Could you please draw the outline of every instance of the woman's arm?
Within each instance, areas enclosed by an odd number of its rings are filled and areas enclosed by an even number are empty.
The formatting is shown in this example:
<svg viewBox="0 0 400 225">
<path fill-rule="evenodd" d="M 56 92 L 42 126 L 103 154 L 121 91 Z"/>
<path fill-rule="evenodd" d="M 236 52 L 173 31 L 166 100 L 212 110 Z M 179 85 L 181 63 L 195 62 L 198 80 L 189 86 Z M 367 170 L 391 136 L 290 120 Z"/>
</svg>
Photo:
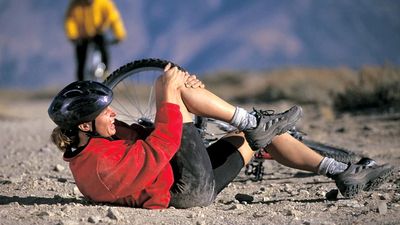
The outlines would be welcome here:
<svg viewBox="0 0 400 225">
<path fill-rule="evenodd" d="M 132 141 L 110 143 L 110 145 L 107 150 L 103 155 L 103 159 L 99 163 L 98 171 L 102 181 L 113 194 L 117 197 L 126 197 L 143 190 L 153 183 L 160 173 L 167 165 L 180 146 L 180 142 L 182 133 L 182 117 L 178 106 L 170 103 L 163 103 L 160 108 L 158 118 L 155 123 L 155 130 L 144 140 L 139 140 L 133 143 Z"/>
</svg>

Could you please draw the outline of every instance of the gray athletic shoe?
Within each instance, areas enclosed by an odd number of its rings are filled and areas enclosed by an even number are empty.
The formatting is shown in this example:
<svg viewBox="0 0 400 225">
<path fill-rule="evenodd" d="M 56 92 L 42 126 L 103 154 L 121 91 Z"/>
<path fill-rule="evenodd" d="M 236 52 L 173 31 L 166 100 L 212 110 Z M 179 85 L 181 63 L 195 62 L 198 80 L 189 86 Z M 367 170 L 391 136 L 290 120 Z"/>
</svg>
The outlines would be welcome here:
<svg viewBox="0 0 400 225">
<path fill-rule="evenodd" d="M 271 143 L 272 139 L 276 136 L 286 132 L 290 129 L 294 127 L 296 122 L 301 118 L 302 114 L 302 108 L 299 106 L 294 106 L 286 111 L 282 113 L 275 114 L 273 110 L 258 110 L 254 109 L 251 113 L 255 115 L 257 119 L 257 124 L 256 128 L 244 130 L 245 136 L 251 148 L 255 151 L 264 148 Z"/>
<path fill-rule="evenodd" d="M 376 162 L 372 160 L 367 158 L 362 158 L 358 163 L 350 165 L 344 172 L 332 177 L 334 179 L 337 186 L 343 196 L 347 198 L 351 198 L 357 195 L 362 191 L 371 191 L 377 188 L 384 183 L 393 175 L 394 171 L 393 166 L 387 164 L 381 165 L 376 164 Z"/>
</svg>

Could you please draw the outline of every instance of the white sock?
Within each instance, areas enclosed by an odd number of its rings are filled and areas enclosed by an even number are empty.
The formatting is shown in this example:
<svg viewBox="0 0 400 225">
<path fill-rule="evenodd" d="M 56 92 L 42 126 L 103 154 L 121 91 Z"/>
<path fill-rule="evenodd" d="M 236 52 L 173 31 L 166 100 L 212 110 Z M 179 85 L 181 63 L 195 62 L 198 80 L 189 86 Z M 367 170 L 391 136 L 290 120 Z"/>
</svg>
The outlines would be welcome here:
<svg viewBox="0 0 400 225">
<path fill-rule="evenodd" d="M 337 161 L 336 160 L 332 158 L 324 157 L 319 166 L 318 170 L 318 174 L 323 175 L 335 175 L 344 172 L 348 167 L 348 165 L 344 163 Z"/>
<path fill-rule="evenodd" d="M 237 106 L 233 117 L 231 121 L 230 120 L 230 124 L 236 127 L 240 130 L 244 130 L 254 128 L 257 126 L 257 121 L 256 117 L 245 110 L 245 109 L 238 107 Z"/>
</svg>

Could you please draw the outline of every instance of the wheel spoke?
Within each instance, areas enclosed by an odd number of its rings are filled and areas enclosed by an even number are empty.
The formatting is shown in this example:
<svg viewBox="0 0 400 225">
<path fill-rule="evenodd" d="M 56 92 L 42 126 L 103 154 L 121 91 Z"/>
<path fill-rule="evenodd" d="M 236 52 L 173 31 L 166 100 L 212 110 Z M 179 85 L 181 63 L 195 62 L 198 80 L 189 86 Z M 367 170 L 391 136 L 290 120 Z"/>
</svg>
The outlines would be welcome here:
<svg viewBox="0 0 400 225">
<path fill-rule="evenodd" d="M 130 63 L 117 70 L 106 79 L 105 84 L 111 87 L 114 92 L 114 98 L 111 106 L 117 111 L 117 119 L 130 124 L 142 120 L 153 123 L 155 118 L 156 107 L 155 84 L 157 78 L 163 70 L 164 65 L 167 61 L 157 60 L 148 60 L 148 65 L 142 63 L 142 61 Z"/>
</svg>

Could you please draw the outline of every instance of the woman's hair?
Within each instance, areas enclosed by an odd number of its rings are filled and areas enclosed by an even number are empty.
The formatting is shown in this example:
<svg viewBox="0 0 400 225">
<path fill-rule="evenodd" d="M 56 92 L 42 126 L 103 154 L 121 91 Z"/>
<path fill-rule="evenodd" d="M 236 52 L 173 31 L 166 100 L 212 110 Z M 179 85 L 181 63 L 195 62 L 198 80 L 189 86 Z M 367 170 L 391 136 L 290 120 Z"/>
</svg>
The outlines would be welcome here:
<svg viewBox="0 0 400 225">
<path fill-rule="evenodd" d="M 76 147 L 76 146 L 79 142 L 78 130 L 67 131 L 57 126 L 57 127 L 53 129 L 53 131 L 51 135 L 51 141 L 58 147 L 60 151 L 64 152 L 68 149 L 72 147 Z"/>
</svg>

